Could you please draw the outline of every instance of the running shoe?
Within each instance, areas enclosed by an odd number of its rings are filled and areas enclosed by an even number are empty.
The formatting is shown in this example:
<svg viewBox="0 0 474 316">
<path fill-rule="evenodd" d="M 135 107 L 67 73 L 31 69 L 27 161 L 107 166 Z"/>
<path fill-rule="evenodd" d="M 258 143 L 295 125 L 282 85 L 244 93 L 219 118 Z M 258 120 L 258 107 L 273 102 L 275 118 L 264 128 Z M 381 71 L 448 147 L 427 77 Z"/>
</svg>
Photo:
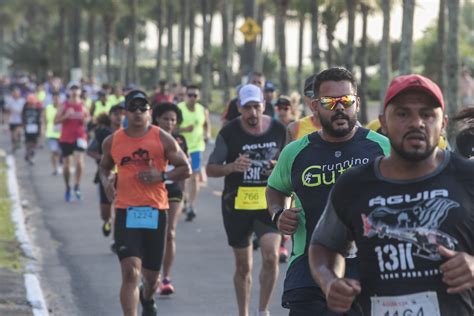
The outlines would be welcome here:
<svg viewBox="0 0 474 316">
<path fill-rule="evenodd" d="M 102 232 L 105 237 L 108 237 L 110 235 L 111 231 L 111 223 L 107 221 L 108 222 L 104 222 L 102 226 Z"/>
<path fill-rule="evenodd" d="M 186 214 L 186 218 L 185 220 L 189 222 L 190 222 L 196 217 L 196 213 L 194 212 L 193 208 L 189 207 L 187 210 Z"/>
<path fill-rule="evenodd" d="M 71 202 L 72 197 L 70 188 L 68 188 L 67 190 L 66 188 L 65 197 L 65 201 L 67 202 Z"/>
<path fill-rule="evenodd" d="M 171 283 L 171 280 L 167 278 L 166 277 L 160 285 L 160 294 L 163 295 L 169 295 L 174 293 L 176 291 Z"/>
<path fill-rule="evenodd" d="M 75 196 L 78 201 L 82 200 L 82 194 L 79 188 L 79 186 L 75 186 L 74 190 Z"/>
<path fill-rule="evenodd" d="M 139 290 L 140 295 L 139 295 L 141 306 L 142 304 L 142 316 L 156 316 L 157 314 L 157 307 L 153 298 L 149 300 L 145 300 L 143 297 L 143 285 L 140 285 Z"/>
<path fill-rule="evenodd" d="M 286 263 L 288 261 L 288 257 L 289 255 L 288 251 L 284 246 L 280 246 L 279 249 L 279 262 L 282 263 Z"/>
</svg>

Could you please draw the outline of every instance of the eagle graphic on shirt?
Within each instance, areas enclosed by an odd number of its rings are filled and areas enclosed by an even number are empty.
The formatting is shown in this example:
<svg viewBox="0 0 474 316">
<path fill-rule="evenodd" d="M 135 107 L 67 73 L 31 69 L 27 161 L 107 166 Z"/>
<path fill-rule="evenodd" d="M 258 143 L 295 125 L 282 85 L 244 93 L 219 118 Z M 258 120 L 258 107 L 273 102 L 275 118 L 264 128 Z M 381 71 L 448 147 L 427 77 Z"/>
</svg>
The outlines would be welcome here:
<svg viewBox="0 0 474 316">
<path fill-rule="evenodd" d="M 439 230 L 440 226 L 446 218 L 451 209 L 459 206 L 460 204 L 447 198 L 434 198 L 417 203 L 412 207 L 401 209 L 395 209 L 385 206 L 376 207 L 369 215 L 361 214 L 362 218 L 364 231 L 364 236 L 371 238 L 375 236 L 382 238 L 386 237 L 406 242 L 412 243 L 417 251 L 413 254 L 419 257 L 434 261 L 441 261 L 441 256 L 438 252 L 438 247 L 443 246 L 449 249 L 454 250 L 458 241 L 453 237 Z"/>
</svg>

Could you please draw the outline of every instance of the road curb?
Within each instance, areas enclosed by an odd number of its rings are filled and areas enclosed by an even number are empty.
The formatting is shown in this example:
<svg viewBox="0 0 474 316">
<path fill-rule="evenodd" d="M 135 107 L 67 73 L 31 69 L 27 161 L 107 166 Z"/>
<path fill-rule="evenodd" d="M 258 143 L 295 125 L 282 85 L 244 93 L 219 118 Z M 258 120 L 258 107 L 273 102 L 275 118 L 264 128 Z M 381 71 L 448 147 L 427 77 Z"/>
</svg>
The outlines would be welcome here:
<svg viewBox="0 0 474 316">
<path fill-rule="evenodd" d="M 16 176 L 16 164 L 13 156 L 9 155 L 6 157 L 7 171 L 7 176 L 8 188 L 12 204 L 12 220 L 15 226 L 15 234 L 22 250 L 27 259 L 26 270 L 27 271 L 24 275 L 25 286 L 27 294 L 27 299 L 32 307 L 33 315 L 38 316 L 48 316 L 49 314 L 39 280 L 35 272 L 36 260 L 26 228 L 24 214 L 21 204 L 18 182 Z"/>
</svg>

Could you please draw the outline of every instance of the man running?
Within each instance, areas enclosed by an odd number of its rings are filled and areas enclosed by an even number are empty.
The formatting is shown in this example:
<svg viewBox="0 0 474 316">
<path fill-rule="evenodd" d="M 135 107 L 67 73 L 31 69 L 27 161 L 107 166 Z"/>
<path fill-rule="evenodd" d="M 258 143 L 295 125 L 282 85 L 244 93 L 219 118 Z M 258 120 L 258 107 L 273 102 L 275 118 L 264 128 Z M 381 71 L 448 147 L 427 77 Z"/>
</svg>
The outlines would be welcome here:
<svg viewBox="0 0 474 316">
<path fill-rule="evenodd" d="M 157 311 L 154 296 L 159 284 L 159 276 L 165 245 L 167 216 L 166 211 L 169 207 L 166 189 L 164 182 L 169 179 L 176 182 L 190 176 L 190 167 L 185 156 L 172 136 L 155 126 L 150 125 L 150 108 L 148 104 L 148 98 L 144 92 L 135 90 L 127 94 L 125 102 L 128 127 L 120 130 L 107 138 L 103 144 L 103 154 L 100 166 L 101 180 L 111 201 L 115 199 L 116 214 L 115 225 L 115 240 L 122 273 L 122 283 L 120 293 L 120 298 L 123 314 L 127 316 L 137 316 L 137 306 L 140 299 L 144 316 L 156 315 Z M 118 169 L 118 177 L 111 176 L 111 171 L 116 165 Z M 171 171 L 165 172 L 168 162 L 176 167 Z M 140 280 L 144 283 L 138 288 Z"/>
<path fill-rule="evenodd" d="M 242 87 L 239 92 L 239 105 L 240 117 L 227 124 L 219 133 L 216 140 L 216 146 L 210 157 L 206 170 L 210 177 L 225 177 L 225 183 L 222 198 L 222 212 L 229 245 L 233 248 L 236 264 L 236 270 L 234 276 L 234 283 L 237 296 L 239 315 L 247 316 L 250 298 L 252 267 L 252 248 L 250 240 L 254 231 L 259 239 L 262 256 L 262 267 L 260 273 L 260 298 L 259 307 L 260 315 L 269 315 L 268 307 L 278 274 L 278 249 L 280 242 L 280 234 L 271 221 L 265 198 L 265 186 L 276 160 L 286 141 L 285 127 L 274 119 L 263 114 L 264 101 L 261 89 L 255 85 L 249 84 Z"/>
<path fill-rule="evenodd" d="M 365 315 L 389 315 L 472 316 L 474 312 L 473 302 L 474 272 L 474 215 L 474 163 L 455 154 L 438 148 L 439 137 L 447 122 L 442 92 L 437 85 L 427 78 L 419 75 L 404 75 L 393 79 L 388 88 L 384 103 L 384 112 L 381 118 L 382 128 L 390 140 L 391 154 L 387 157 L 380 157 L 366 166 L 355 168 L 342 175 L 332 190 L 323 215 L 313 234 L 310 251 L 311 270 L 326 295 L 328 308 L 342 314 L 355 305 Z M 360 261 L 359 269 L 360 281 L 344 276 L 344 255 L 354 242 Z"/>
<path fill-rule="evenodd" d="M 60 106 L 60 96 L 59 92 L 52 92 L 52 103 L 47 105 L 43 113 L 43 120 L 45 123 L 45 135 L 49 149 L 51 153 L 51 163 L 53 170 L 52 174 L 57 175 L 61 171 L 59 167 L 60 153 L 59 141 L 61 130 L 61 124 L 55 124 L 55 119 L 57 111 Z"/>
<path fill-rule="evenodd" d="M 178 108 L 182 111 L 183 121 L 176 133 L 180 133 L 185 137 L 190 155 L 191 159 L 192 175 L 186 185 L 187 195 L 186 221 L 191 221 L 196 217 L 195 206 L 196 201 L 199 190 L 199 183 L 201 178 L 202 154 L 205 149 L 205 145 L 208 139 L 210 139 L 211 129 L 209 117 L 209 112 L 203 105 L 198 102 L 199 96 L 199 91 L 198 87 L 194 85 L 187 86 L 187 96 L 186 101 L 178 104 Z"/>
<path fill-rule="evenodd" d="M 357 165 L 366 164 L 380 155 L 388 154 L 389 144 L 386 138 L 376 133 L 357 126 L 357 114 L 359 110 L 359 101 L 355 77 L 345 68 L 329 68 L 319 73 L 314 80 L 312 110 L 320 119 L 322 130 L 307 135 L 287 145 L 280 156 L 275 168 L 268 181 L 267 198 L 269 208 L 273 214 L 273 221 L 281 232 L 292 236 L 293 249 L 285 280 L 281 306 L 290 309 L 290 316 L 336 315 L 328 312 L 322 289 L 312 280 L 308 262 L 308 248 L 311 234 L 324 208 L 330 190 L 338 177 L 348 169 Z M 287 208 L 286 201 L 294 193 L 297 207 Z M 354 273 L 355 259 L 349 259 L 347 265 L 350 273 Z"/>
<path fill-rule="evenodd" d="M 81 99 L 81 91 L 78 85 L 72 85 L 69 89 L 69 97 L 67 101 L 62 104 L 58 110 L 55 120 L 56 124 L 62 123 L 61 134 L 59 141 L 63 159 L 63 175 L 66 189 L 65 192 L 65 201 L 70 202 L 72 198 L 70 183 L 71 165 L 71 157 L 74 156 L 76 162 L 74 188 L 74 193 L 77 200 L 82 200 L 82 195 L 80 189 L 80 183 L 84 165 L 84 152 L 87 147 L 86 123 L 89 118 L 89 114 Z"/>
<path fill-rule="evenodd" d="M 27 97 L 26 103 L 22 111 L 22 125 L 24 129 L 26 151 L 25 156 L 25 160 L 28 164 L 33 165 L 34 163 L 33 159 L 35 154 L 35 150 L 39 139 L 43 132 L 42 130 L 44 127 L 42 112 L 37 98 L 34 93 L 30 93 Z"/>
<path fill-rule="evenodd" d="M 12 150 L 12 154 L 20 147 L 20 143 L 22 130 L 22 111 L 26 101 L 21 95 L 20 87 L 14 86 L 11 91 L 11 96 L 5 98 L 5 109 L 7 114 L 9 126 L 11 136 Z"/>
</svg>

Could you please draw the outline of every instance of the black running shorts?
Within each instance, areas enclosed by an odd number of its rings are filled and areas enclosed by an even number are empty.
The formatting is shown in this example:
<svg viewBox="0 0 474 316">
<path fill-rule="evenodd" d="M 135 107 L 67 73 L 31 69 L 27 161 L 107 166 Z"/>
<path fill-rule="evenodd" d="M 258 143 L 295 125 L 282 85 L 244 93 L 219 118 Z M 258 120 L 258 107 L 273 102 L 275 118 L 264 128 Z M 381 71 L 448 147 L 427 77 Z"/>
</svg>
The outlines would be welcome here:
<svg viewBox="0 0 474 316">
<path fill-rule="evenodd" d="M 183 193 L 178 183 L 174 182 L 172 183 L 166 184 L 166 188 L 168 192 L 168 201 L 171 202 L 181 202 L 183 199 Z"/>
<path fill-rule="evenodd" d="M 159 271 L 161 267 L 165 245 L 167 215 L 166 211 L 159 211 L 158 220 L 159 224 L 157 229 L 148 229 L 126 228 L 126 209 L 116 209 L 116 214 L 114 230 L 115 243 L 118 257 L 120 261 L 129 257 L 137 257 L 141 259 L 143 268 L 154 271 Z"/>
<path fill-rule="evenodd" d="M 60 142 L 59 144 L 61 149 L 62 157 L 66 157 L 70 156 L 76 151 L 84 152 L 84 149 L 78 147 L 76 143 L 70 143 Z"/>
<path fill-rule="evenodd" d="M 228 240 L 229 245 L 234 248 L 245 248 L 251 245 L 251 238 L 253 231 L 259 240 L 265 233 L 275 233 L 279 234 L 279 232 L 272 222 L 269 212 L 264 210 L 252 211 L 234 210 L 234 199 L 232 198 L 226 199 L 222 197 L 222 212 L 224 225 Z"/>
<path fill-rule="evenodd" d="M 35 133 L 33 134 L 29 133 L 25 133 L 25 143 L 30 143 L 37 144 L 39 136 L 40 136 L 39 133 Z"/>
</svg>

